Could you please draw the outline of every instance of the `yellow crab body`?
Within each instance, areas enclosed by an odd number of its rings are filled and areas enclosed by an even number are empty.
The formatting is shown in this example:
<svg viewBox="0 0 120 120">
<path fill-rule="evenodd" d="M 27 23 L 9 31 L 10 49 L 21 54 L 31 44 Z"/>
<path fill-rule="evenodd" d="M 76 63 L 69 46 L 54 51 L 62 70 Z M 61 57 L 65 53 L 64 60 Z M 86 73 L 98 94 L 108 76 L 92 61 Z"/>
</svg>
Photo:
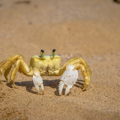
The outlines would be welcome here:
<svg viewBox="0 0 120 120">
<path fill-rule="evenodd" d="M 45 55 L 43 59 L 41 56 L 37 55 L 36 55 L 32 57 L 30 61 L 30 66 L 33 68 L 37 68 L 40 72 L 42 76 L 54 76 L 59 75 L 56 73 L 59 73 L 60 63 L 61 57 L 59 55 L 55 55 L 53 59 L 51 55 Z"/>
</svg>

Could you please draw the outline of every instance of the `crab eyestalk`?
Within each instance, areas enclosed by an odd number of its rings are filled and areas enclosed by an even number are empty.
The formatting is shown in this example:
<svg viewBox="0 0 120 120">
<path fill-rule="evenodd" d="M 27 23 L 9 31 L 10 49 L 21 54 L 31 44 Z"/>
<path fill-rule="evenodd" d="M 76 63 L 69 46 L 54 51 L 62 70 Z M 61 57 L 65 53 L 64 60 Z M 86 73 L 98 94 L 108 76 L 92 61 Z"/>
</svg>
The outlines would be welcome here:
<svg viewBox="0 0 120 120">
<path fill-rule="evenodd" d="M 54 48 L 52 51 L 52 58 L 54 58 L 56 54 L 56 50 Z"/>
<path fill-rule="evenodd" d="M 40 55 L 41 53 L 41 58 L 44 59 L 44 50 L 41 50 Z"/>
</svg>

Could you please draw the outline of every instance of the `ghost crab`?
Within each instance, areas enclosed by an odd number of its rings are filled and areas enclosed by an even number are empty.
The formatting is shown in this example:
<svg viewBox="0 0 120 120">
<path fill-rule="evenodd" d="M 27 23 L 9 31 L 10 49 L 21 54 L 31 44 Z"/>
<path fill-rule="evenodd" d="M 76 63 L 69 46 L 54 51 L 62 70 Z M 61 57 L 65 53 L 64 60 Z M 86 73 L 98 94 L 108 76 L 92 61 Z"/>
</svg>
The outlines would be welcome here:
<svg viewBox="0 0 120 120">
<path fill-rule="evenodd" d="M 4 76 L 7 81 L 9 82 L 7 76 L 11 70 L 10 80 L 13 86 L 13 87 L 17 88 L 17 86 L 15 84 L 15 77 L 18 70 L 20 72 L 27 76 L 33 76 L 33 81 L 36 88 L 39 93 L 39 86 L 41 86 L 42 90 L 42 95 L 44 92 L 43 81 L 41 77 L 42 76 L 60 76 L 62 75 L 59 86 L 59 95 L 61 95 L 63 87 L 66 83 L 67 87 L 65 93 L 66 96 L 69 92 L 69 91 L 76 82 L 78 77 L 78 71 L 76 71 L 80 68 L 85 81 L 85 83 L 82 89 L 83 91 L 86 89 L 90 82 L 92 73 L 90 68 L 89 67 L 83 59 L 79 57 L 75 57 L 69 60 L 64 64 L 61 67 L 60 64 L 61 57 L 58 55 L 56 55 L 56 50 L 54 49 L 53 48 L 52 55 L 44 55 L 44 50 L 41 50 L 41 55 L 36 55 L 32 57 L 31 58 L 30 62 L 30 66 L 27 65 L 22 55 L 14 55 L 6 59 L 0 63 L 0 77 L 4 71 Z M 0 81 L 2 84 L 1 78 Z M 12 67 L 12 65 L 14 65 L 13 68 Z M 12 68 L 12 70 L 10 69 Z"/>
</svg>

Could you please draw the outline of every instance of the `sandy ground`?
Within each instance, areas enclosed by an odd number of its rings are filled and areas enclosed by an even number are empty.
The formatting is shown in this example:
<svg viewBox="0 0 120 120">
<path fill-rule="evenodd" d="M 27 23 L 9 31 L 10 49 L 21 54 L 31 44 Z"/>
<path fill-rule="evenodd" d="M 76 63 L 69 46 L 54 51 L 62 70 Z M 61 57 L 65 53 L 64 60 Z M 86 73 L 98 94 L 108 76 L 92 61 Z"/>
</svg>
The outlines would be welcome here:
<svg viewBox="0 0 120 120">
<path fill-rule="evenodd" d="M 6 82 L 4 76 L 2 76 L 3 85 L 0 85 L 0 120 L 46 120 L 101 120 L 120 120 L 120 51 L 120 4 L 116 3 L 111 0 L 40 0 L 33 0 L 29 1 L 19 0 L 0 0 L 0 61 L 1 61 L 12 55 L 19 54 L 23 55 L 27 64 L 29 65 L 30 58 L 34 55 L 39 54 L 41 49 L 44 49 L 45 54 L 51 54 L 54 47 L 57 51 L 57 54 L 61 55 L 61 65 L 65 63 L 68 60 L 73 57 L 81 57 L 87 62 L 90 67 L 92 71 L 92 78 L 89 86 L 86 91 L 82 92 L 81 89 L 81 83 L 85 84 L 80 69 L 79 71 L 79 78 L 77 83 L 73 87 L 70 94 L 67 96 L 64 95 L 64 90 L 62 96 L 58 96 L 58 83 L 61 77 L 53 77 L 43 76 L 44 83 L 45 89 L 45 95 L 38 95 L 32 81 L 32 77 L 28 77 L 23 75 L 24 74 L 17 73 L 16 80 L 16 85 L 20 88 L 18 89 L 12 88 L 11 84 Z"/>
</svg>

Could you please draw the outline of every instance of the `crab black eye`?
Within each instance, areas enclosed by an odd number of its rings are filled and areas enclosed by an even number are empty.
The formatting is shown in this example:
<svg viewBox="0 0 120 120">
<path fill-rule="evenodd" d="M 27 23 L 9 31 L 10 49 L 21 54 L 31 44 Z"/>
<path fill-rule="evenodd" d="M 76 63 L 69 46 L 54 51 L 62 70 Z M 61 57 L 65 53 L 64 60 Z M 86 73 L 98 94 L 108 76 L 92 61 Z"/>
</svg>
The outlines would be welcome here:
<svg viewBox="0 0 120 120">
<path fill-rule="evenodd" d="M 42 53 L 44 53 L 44 50 L 41 50 Z"/>
<path fill-rule="evenodd" d="M 56 50 L 57 49 L 53 49 L 52 52 L 55 52 Z"/>
</svg>

